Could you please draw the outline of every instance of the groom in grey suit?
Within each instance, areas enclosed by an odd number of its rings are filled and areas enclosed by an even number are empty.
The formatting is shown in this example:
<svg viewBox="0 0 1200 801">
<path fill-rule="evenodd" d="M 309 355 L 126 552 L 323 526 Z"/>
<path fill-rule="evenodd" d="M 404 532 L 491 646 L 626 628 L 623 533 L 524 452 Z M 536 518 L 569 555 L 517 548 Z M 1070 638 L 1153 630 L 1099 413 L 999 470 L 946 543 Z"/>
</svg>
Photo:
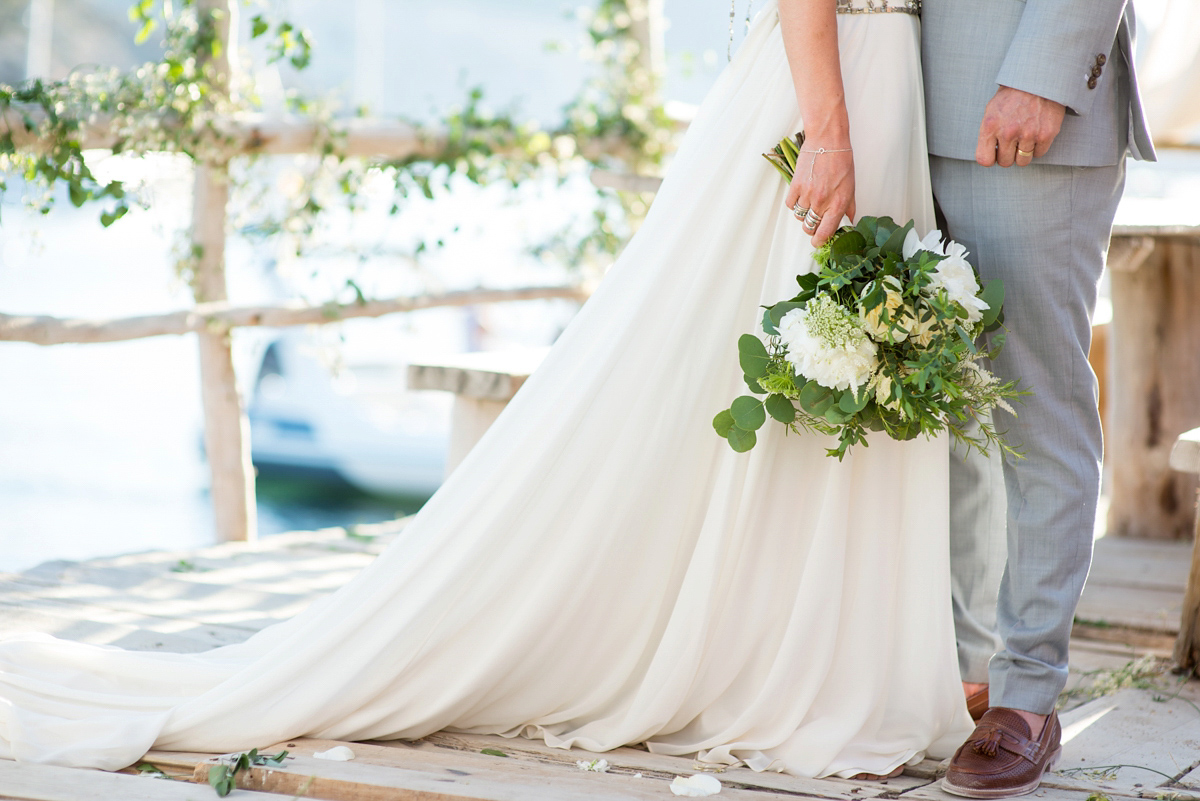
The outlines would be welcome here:
<svg viewBox="0 0 1200 801">
<path fill-rule="evenodd" d="M 1090 563 L 1102 451 L 1096 380 L 1087 360 L 1091 337 L 1091 320 L 1115 211 L 1123 189 L 1125 156 L 1153 160 L 1154 151 L 1143 117 L 1132 61 L 1133 11 L 1127 0 L 923 0 L 923 60 L 933 190 L 952 238 L 967 246 L 984 279 L 1005 281 L 1007 344 L 992 366 L 997 374 L 1032 391 L 1013 416 L 997 409 L 996 424 L 1025 458 L 1004 460 L 1003 479 L 1007 494 L 1007 559 L 987 542 L 990 488 L 1001 482 L 987 461 L 974 457 L 956 460 L 952 509 L 955 606 L 964 681 L 989 684 L 991 706 L 966 744 L 957 752 L 942 785 L 949 793 L 990 799 L 1033 791 L 1059 754 L 1060 731 L 1053 706 L 1066 681 L 1069 638 L 1074 612 Z M 987 589 L 990 579 L 1002 566 L 998 603 Z"/>
</svg>

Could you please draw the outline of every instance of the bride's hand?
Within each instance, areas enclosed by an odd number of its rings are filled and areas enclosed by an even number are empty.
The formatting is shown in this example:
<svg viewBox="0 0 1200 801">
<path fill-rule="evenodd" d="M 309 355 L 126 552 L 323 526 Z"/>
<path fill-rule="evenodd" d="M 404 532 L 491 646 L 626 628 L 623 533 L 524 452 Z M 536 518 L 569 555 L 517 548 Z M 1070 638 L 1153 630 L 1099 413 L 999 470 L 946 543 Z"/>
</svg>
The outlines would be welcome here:
<svg viewBox="0 0 1200 801">
<path fill-rule="evenodd" d="M 785 203 L 791 211 L 810 209 L 806 222 L 805 215 L 797 215 L 798 222 L 811 237 L 814 248 L 823 245 L 841 225 L 843 216 L 847 216 L 853 221 L 855 214 L 854 190 L 855 186 L 853 156 L 848 143 L 831 143 L 826 145 L 806 140 L 797 160 L 794 176 L 785 198 Z M 821 219 L 816 227 L 809 226 L 814 214 Z"/>
</svg>

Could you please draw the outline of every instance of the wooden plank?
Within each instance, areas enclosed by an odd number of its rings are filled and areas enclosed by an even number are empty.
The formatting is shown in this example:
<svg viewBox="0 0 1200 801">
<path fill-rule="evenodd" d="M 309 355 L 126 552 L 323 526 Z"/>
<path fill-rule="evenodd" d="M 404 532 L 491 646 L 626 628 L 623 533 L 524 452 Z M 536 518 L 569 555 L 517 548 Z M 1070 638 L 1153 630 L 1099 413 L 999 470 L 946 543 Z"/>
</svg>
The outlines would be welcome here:
<svg viewBox="0 0 1200 801">
<path fill-rule="evenodd" d="M 134 629 L 139 631 L 183 634 L 200 643 L 206 643 L 207 647 L 198 650 L 244 641 L 257 629 L 224 625 L 200 624 L 190 621 L 183 621 L 68 602 L 48 601 L 40 599 L 15 602 L 11 599 L 0 600 L 0 614 L 6 618 L 3 624 L 4 631 L 27 631 L 36 629 L 17 623 L 27 613 L 34 619 L 40 614 L 58 622 L 57 636 L 91 642 L 103 642 L 107 644 L 122 644 L 118 634 Z"/>
<path fill-rule="evenodd" d="M 287 749 L 292 756 L 279 768 L 260 767 L 238 774 L 239 787 L 334 801 L 565 801 L 638 799 L 659 799 L 670 796 L 668 779 L 612 771 L 602 774 L 582 771 L 572 762 L 570 766 L 441 750 L 420 750 L 406 746 L 299 739 L 260 749 L 267 754 Z M 213 761 L 210 755 L 150 751 L 144 760 L 174 771 L 194 762 L 194 781 L 204 781 Z M 313 758 L 312 753 L 341 745 L 351 748 L 356 756 L 352 762 L 337 762 Z M 720 796 L 738 801 L 764 800 L 772 796 L 730 785 L 723 788 Z"/>
<path fill-rule="evenodd" d="M 85 608 L 70 606 L 66 610 L 32 606 L 25 604 L 11 604 L 0 601 L 0 637 L 13 634 L 36 632 L 49 634 L 63 639 L 100 645 L 113 645 L 130 650 L 149 650 L 180 653 L 194 653 L 209 650 L 218 645 L 244 641 L 250 633 L 242 631 L 232 632 L 207 629 L 185 628 L 178 632 L 156 631 L 145 626 L 143 620 L 124 623 L 96 621 Z"/>
<path fill-rule="evenodd" d="M 1104 536 L 1095 541 L 1092 564 L 1087 581 L 1088 586 L 1099 585 L 1157 589 L 1173 589 L 1182 593 L 1187 584 L 1191 551 L 1189 542 L 1134 539 Z"/>
<path fill-rule="evenodd" d="M 1042 786 L 1032 794 L 1025 797 L 1045 801 L 1090 801 L 1093 792 L 1085 789 L 1067 789 L 1049 785 L 1043 781 Z M 962 801 L 961 797 L 949 794 L 942 790 L 939 784 L 932 784 L 902 795 L 903 799 L 915 799 L 919 801 Z M 1104 794 L 1109 801 L 1126 801 L 1129 797 L 1116 794 Z"/>
<path fill-rule="evenodd" d="M 656 754 L 637 748 L 625 747 L 602 753 L 595 753 L 577 749 L 566 750 L 553 748 L 538 740 L 439 732 L 413 744 L 428 752 L 434 748 L 476 755 L 485 748 L 500 750 L 517 759 L 574 767 L 577 760 L 607 759 L 614 771 L 669 776 L 712 770 L 713 766 L 698 763 L 688 758 Z M 906 791 L 928 781 L 917 776 L 903 776 L 884 782 L 860 782 L 838 779 L 812 779 L 774 772 L 759 772 L 743 767 L 724 769 L 716 774 L 722 782 L 741 787 L 834 799 L 866 798 Z"/>
<path fill-rule="evenodd" d="M 1126 627 L 1138 630 L 1174 635 L 1178 631 L 1184 591 L 1172 589 L 1133 588 L 1109 585 L 1085 590 L 1076 609 L 1076 617 L 1082 623 L 1104 626 Z"/>
<path fill-rule="evenodd" d="M 1179 696 L 1172 698 L 1173 691 L 1127 689 L 1095 700 L 1061 716 L 1064 733 L 1063 757 L 1057 769 L 1095 769 L 1105 766 L 1126 765 L 1118 769 L 1105 769 L 1102 779 L 1094 773 L 1076 773 L 1073 778 L 1086 781 L 1105 790 L 1133 796 L 1145 788 L 1174 789 L 1167 777 L 1180 778 L 1193 769 L 1200 758 L 1200 711 L 1195 704 L 1200 698 L 1200 682 L 1193 681 L 1177 688 Z"/>
<path fill-rule="evenodd" d="M 17 762 L 0 759 L 0 798 L 22 801 L 95 801 L 100 798 L 115 801 L 206 801 L 217 796 L 208 788 L 200 788 L 191 783 L 89 770 Z M 240 790 L 228 796 L 231 801 L 280 801 L 280 796 Z"/>
</svg>

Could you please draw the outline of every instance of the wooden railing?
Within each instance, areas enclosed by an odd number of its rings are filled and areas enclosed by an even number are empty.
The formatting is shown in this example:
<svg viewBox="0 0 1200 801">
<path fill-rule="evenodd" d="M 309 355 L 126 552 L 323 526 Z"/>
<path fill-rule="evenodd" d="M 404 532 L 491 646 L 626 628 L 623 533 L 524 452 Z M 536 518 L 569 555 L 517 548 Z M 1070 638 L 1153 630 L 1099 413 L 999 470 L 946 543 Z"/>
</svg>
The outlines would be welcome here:
<svg viewBox="0 0 1200 801">
<path fill-rule="evenodd" d="M 209 160 L 196 163 L 190 238 L 196 258 L 193 285 L 196 306 L 172 313 L 108 320 L 91 320 L 0 314 L 0 341 L 21 341 L 42 344 L 113 342 L 162 335 L 196 334 L 199 344 L 205 446 L 211 473 L 211 492 L 217 536 L 222 540 L 247 540 L 255 538 L 255 500 L 247 417 L 237 391 L 231 347 L 231 332 L 235 327 L 322 324 L 355 317 L 371 317 L 426 308 L 544 298 L 584 299 L 588 292 L 580 285 L 536 286 L 511 289 L 484 289 L 326 305 L 233 306 L 228 303 L 225 260 L 230 160 L 248 154 L 300 154 L 320 152 L 323 130 L 309 120 L 276 120 L 246 114 L 221 120 L 216 127 L 225 143 Z M 446 142 L 436 136 L 423 136 L 404 123 L 355 120 L 338 127 L 339 152 L 347 156 L 397 159 L 438 153 Z M 223 46 L 208 62 L 216 76 L 214 91 L 228 93 L 232 68 L 228 54 L 235 52 L 236 34 L 229 22 L 236 19 L 236 0 L 198 0 L 200 14 L 213 14 Z M 646 65 L 658 71 L 662 60 L 662 0 L 634 0 L 641 6 L 634 25 Z M 110 149 L 117 142 L 105 119 L 91 121 L 79 136 L 84 149 Z M 11 110 L 3 117 L 17 147 L 34 150 L 43 145 Z M 621 142 L 601 140 L 581 143 L 581 150 L 620 154 Z"/>
</svg>

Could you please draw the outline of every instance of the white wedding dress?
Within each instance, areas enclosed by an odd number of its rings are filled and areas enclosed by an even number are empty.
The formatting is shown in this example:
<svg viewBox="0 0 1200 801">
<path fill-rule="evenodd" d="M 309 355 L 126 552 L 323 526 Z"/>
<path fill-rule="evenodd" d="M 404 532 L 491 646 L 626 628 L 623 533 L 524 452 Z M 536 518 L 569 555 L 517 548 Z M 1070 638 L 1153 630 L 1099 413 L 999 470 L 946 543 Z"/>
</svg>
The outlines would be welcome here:
<svg viewBox="0 0 1200 801">
<path fill-rule="evenodd" d="M 736 350 L 738 335 L 757 330 L 761 305 L 793 295 L 795 274 L 812 269 L 809 239 L 783 203 L 784 183 L 759 154 L 802 127 L 773 2 L 762 14 L 701 108 L 639 233 L 537 371 L 467 459 L 389 548 L 351 583 L 297 616 L 239 643 L 196 655 L 132 652 L 29 634 L 0 642 L 0 757 L 115 770 L 135 762 L 150 748 L 231 753 L 305 735 L 338 739 L 415 738 L 443 729 L 542 738 L 550 745 L 601 750 L 642 742 L 652 751 L 812 776 L 884 773 L 925 753 L 948 754 L 971 730 L 958 677 L 949 585 L 947 443 L 943 440 L 897 443 L 877 435 L 841 463 L 824 455 L 831 442 L 818 435 L 789 435 L 770 422 L 752 453 L 737 455 L 711 429 L 712 416 L 743 391 Z M 919 231 L 933 227 L 921 91 L 918 20 L 906 13 L 840 15 L 840 47 L 855 153 L 858 213 L 916 219 Z"/>
</svg>

